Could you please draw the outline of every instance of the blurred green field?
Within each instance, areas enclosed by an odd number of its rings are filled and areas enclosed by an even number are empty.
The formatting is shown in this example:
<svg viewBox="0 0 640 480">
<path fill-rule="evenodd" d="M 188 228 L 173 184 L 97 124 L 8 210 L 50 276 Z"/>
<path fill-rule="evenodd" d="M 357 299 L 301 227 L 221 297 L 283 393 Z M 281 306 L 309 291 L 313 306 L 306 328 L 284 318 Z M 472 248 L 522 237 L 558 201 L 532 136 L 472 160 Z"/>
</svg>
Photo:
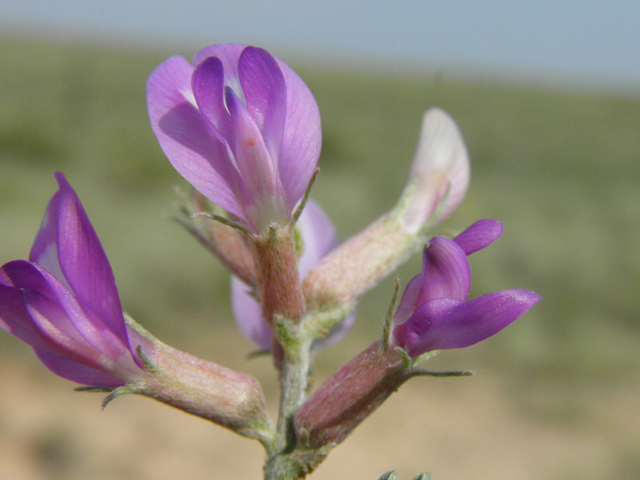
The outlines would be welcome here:
<svg viewBox="0 0 640 480">
<path fill-rule="evenodd" d="M 323 123 L 321 173 L 312 193 L 334 220 L 341 238 L 352 236 L 392 206 L 401 189 L 412 157 L 423 111 L 432 106 L 442 107 L 456 119 L 466 140 L 472 161 L 472 182 L 466 200 L 445 227 L 460 230 L 479 218 L 497 218 L 505 224 L 505 235 L 494 246 L 472 257 L 473 296 L 507 288 L 526 288 L 540 293 L 543 299 L 530 313 L 494 338 L 464 351 L 442 353 L 434 367 L 486 369 L 505 379 L 504 388 L 523 415 L 575 429 L 594 429 L 592 402 L 611 410 L 604 398 L 636 398 L 640 392 L 640 247 L 640 95 L 635 96 L 474 81 L 454 74 L 424 75 L 353 70 L 286 59 L 308 83 L 320 106 Z M 195 51 L 149 51 L 99 48 L 95 46 L 0 37 L 0 264 L 27 256 L 47 201 L 56 189 L 53 172 L 63 171 L 81 198 L 112 263 L 125 308 L 141 323 L 167 341 L 224 364 L 205 343 L 221 331 L 233 341 L 244 342 L 231 327 L 227 273 L 176 225 L 162 218 L 162 212 L 173 212 L 173 185 L 187 186 L 164 157 L 148 124 L 144 87 L 151 70 L 170 55 L 183 54 L 189 59 Z M 358 326 L 332 354 L 319 356 L 319 370 L 333 370 L 376 337 L 391 294 L 390 279 L 361 301 Z M 583 476 L 580 464 L 555 478 L 640 478 L 640 410 L 628 411 L 628 432 L 601 431 L 610 437 L 613 462 L 605 476 Z M 4 333 L 0 337 L 0 360 L 31 352 Z M 416 257 L 398 272 L 405 284 L 421 267 Z"/>
</svg>

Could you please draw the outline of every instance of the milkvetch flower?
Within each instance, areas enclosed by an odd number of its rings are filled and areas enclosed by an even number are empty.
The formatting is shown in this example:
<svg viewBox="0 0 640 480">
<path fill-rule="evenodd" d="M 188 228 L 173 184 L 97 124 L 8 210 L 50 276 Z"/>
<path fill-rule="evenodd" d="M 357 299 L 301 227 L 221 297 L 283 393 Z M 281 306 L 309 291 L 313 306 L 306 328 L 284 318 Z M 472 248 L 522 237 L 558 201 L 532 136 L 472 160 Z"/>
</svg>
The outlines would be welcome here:
<svg viewBox="0 0 640 480">
<path fill-rule="evenodd" d="M 270 422 L 266 415 L 265 401 L 258 382 L 252 378 L 177 350 L 159 341 L 130 319 L 125 322 L 112 270 L 98 238 L 76 194 L 63 175 L 57 173 L 59 189 L 50 201 L 45 216 L 30 253 L 29 261 L 20 260 L 9 262 L 0 268 L 0 327 L 30 345 L 44 365 L 59 376 L 87 386 L 112 389 L 102 405 L 124 393 L 134 393 L 150 397 L 233 430 L 243 435 L 258 438 L 268 433 Z M 138 347 L 144 356 L 145 362 L 138 355 Z"/>
<path fill-rule="evenodd" d="M 493 220 L 480 220 L 452 240 L 439 237 L 433 238 L 424 252 L 423 271 L 408 284 L 391 324 L 388 337 L 382 342 L 376 342 L 345 365 L 320 387 L 296 413 L 294 424 L 297 435 L 303 445 L 315 448 L 338 444 L 410 377 L 434 373 L 422 369 L 412 362 L 425 353 L 436 350 L 466 347 L 485 339 L 500 331 L 530 309 L 540 298 L 536 293 L 525 290 L 503 290 L 467 301 L 471 278 L 467 256 L 488 246 L 502 234 L 502 224 Z M 453 374 L 467 374 L 467 372 L 449 372 Z"/>
<path fill-rule="evenodd" d="M 393 344 L 405 350 L 413 358 L 430 351 L 466 347 L 488 338 L 504 328 L 529 310 L 540 298 L 535 292 L 516 289 L 499 291 L 467 301 L 471 283 L 471 275 L 467 256 L 488 246 L 501 236 L 503 229 L 501 222 L 487 219 L 478 221 L 452 240 L 441 237 L 434 237 L 425 249 L 423 257 L 423 272 L 412 279 L 407 286 L 392 322 L 392 336 Z"/>
<path fill-rule="evenodd" d="M 261 233 L 270 223 L 285 224 L 306 190 L 317 164 L 321 143 L 320 117 L 317 105 L 309 89 L 293 70 L 263 49 L 236 44 L 220 44 L 205 48 L 195 56 L 194 67 L 181 57 L 172 57 L 157 68 L 150 77 L 147 87 L 148 107 L 152 128 L 169 160 L 181 175 L 210 200 L 243 221 L 254 233 Z"/>
<path fill-rule="evenodd" d="M 297 223 L 299 229 L 303 251 L 299 258 L 298 272 L 301 279 L 324 257 L 340 243 L 330 219 L 316 202 L 310 199 L 307 203 Z M 251 294 L 251 289 L 239 279 L 235 275 L 232 279 L 232 305 L 236 322 L 243 334 L 263 349 L 270 350 L 273 342 L 273 330 L 263 316 L 260 304 Z M 316 341 L 316 346 L 327 346 L 337 342 L 344 336 L 355 320 L 355 313 L 352 313 L 337 326 L 325 337 Z"/>
<path fill-rule="evenodd" d="M 29 344 L 46 367 L 61 377 L 86 385 L 110 388 L 124 385 L 144 374 L 144 365 L 135 352 L 136 345 L 132 345 L 125 322 L 112 270 L 98 238 L 76 194 L 63 175 L 59 173 L 55 175 L 60 188 L 49 202 L 43 221 L 30 253 L 29 261 L 19 260 L 9 262 L 0 268 L 0 327 Z"/>
</svg>

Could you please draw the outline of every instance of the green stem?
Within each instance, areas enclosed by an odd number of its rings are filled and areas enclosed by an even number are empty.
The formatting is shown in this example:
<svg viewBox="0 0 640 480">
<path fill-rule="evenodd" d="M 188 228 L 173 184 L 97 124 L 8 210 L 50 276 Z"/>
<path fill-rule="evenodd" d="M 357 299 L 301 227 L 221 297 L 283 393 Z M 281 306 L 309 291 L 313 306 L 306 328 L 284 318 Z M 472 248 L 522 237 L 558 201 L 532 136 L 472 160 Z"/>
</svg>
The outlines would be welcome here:
<svg viewBox="0 0 640 480">
<path fill-rule="evenodd" d="M 297 334 L 299 330 L 298 325 L 291 322 L 288 326 L 288 334 L 295 333 L 283 342 L 284 354 L 281 375 L 281 390 L 280 409 L 276 437 L 265 466 L 265 480 L 297 480 L 305 477 L 306 469 L 303 463 L 294 455 L 297 445 L 297 440 L 293 426 L 294 415 L 305 399 L 308 381 L 308 374 L 310 366 L 310 341 L 300 339 Z M 291 332 L 292 328 L 296 332 Z"/>
</svg>

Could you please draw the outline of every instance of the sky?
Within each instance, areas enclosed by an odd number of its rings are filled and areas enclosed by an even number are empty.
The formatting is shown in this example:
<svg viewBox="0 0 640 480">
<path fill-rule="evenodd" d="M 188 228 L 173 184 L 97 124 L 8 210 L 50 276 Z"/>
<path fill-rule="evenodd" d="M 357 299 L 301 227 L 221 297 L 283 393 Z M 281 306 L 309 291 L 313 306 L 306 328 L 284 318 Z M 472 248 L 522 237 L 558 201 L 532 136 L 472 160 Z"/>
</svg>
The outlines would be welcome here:
<svg viewBox="0 0 640 480">
<path fill-rule="evenodd" d="M 350 64 L 430 71 L 452 68 L 487 76 L 513 75 L 522 79 L 564 81 L 640 91 L 640 0 L 517 0 L 511 1 L 481 0 L 211 0 L 207 2 L 191 0 L 3 0 L 0 4 L 0 26 L 4 31 L 69 36 L 96 41 L 137 43 L 170 49 L 173 44 L 194 49 L 219 42 L 236 42 L 261 46 L 287 61 L 289 55 L 311 61 L 334 60 Z"/>
</svg>

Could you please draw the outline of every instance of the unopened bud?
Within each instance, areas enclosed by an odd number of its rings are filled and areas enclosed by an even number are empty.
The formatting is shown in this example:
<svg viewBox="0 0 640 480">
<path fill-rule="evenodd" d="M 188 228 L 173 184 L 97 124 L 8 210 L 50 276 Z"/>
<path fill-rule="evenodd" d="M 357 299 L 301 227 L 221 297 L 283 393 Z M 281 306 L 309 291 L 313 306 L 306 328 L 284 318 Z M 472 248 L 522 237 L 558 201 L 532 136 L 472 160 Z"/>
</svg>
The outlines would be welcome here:
<svg viewBox="0 0 640 480">
<path fill-rule="evenodd" d="M 295 416 L 295 430 L 301 444 L 308 448 L 317 449 L 324 447 L 331 447 L 341 442 L 367 417 L 403 383 L 410 377 L 405 366 L 401 352 L 395 349 L 386 350 L 377 342 L 349 362 L 320 387 L 298 411 Z"/>
<path fill-rule="evenodd" d="M 409 232 L 416 233 L 424 227 L 436 212 L 438 206 L 446 194 L 446 201 L 437 220 L 441 222 L 453 213 L 464 197 L 469 183 L 470 169 L 467 151 L 459 129 L 451 117 L 445 112 L 436 107 L 427 111 L 424 116 L 419 141 L 413 162 L 408 176 L 407 187 L 403 196 L 409 193 L 411 197 L 402 216 L 403 227 Z M 411 188 L 411 193 L 407 192 Z"/>
<path fill-rule="evenodd" d="M 164 344 L 151 336 L 136 323 L 136 332 L 140 335 L 134 335 L 132 343 L 138 345 L 138 352 L 150 372 L 134 385 L 126 386 L 131 392 L 147 396 L 230 429 L 244 436 L 263 440 L 271 435 L 272 426 L 266 412 L 266 403 L 259 384 L 254 378 L 193 356 Z M 128 319 L 130 326 L 134 323 Z"/>
<path fill-rule="evenodd" d="M 453 213 L 465 195 L 469 180 L 469 163 L 466 149 L 459 131 L 452 119 L 443 110 L 431 109 L 425 114 L 418 146 L 405 188 L 395 208 L 384 216 L 334 250 L 304 278 L 303 289 L 308 308 L 325 309 L 354 302 L 364 292 L 374 287 L 410 255 L 423 246 L 429 229 Z"/>
</svg>

